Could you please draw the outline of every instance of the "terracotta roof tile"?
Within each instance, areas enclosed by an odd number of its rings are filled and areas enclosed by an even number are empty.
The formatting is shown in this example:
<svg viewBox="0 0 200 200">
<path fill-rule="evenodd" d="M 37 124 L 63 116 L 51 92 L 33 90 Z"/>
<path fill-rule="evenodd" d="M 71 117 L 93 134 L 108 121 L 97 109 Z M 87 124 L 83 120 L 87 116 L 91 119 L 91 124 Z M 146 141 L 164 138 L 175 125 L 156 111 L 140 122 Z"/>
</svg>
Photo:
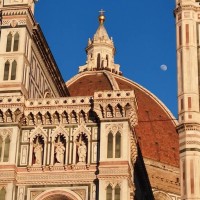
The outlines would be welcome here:
<svg viewBox="0 0 200 200">
<path fill-rule="evenodd" d="M 125 78 L 114 75 L 116 82 L 117 80 L 118 85 L 121 90 L 134 90 L 136 97 L 138 105 L 138 110 L 139 124 L 135 127 L 136 133 L 142 153 L 144 157 L 148 158 L 175 166 L 179 167 L 179 150 L 178 135 L 176 131 L 176 127 L 172 120 L 170 115 L 166 109 L 149 93 L 140 86 L 130 81 Z M 106 90 L 112 90 L 112 87 L 107 77 L 104 73 L 94 73 L 95 74 L 86 75 L 82 76 L 81 74 L 74 82 L 70 84 L 68 88 L 71 96 L 92 96 L 95 91 Z"/>
</svg>

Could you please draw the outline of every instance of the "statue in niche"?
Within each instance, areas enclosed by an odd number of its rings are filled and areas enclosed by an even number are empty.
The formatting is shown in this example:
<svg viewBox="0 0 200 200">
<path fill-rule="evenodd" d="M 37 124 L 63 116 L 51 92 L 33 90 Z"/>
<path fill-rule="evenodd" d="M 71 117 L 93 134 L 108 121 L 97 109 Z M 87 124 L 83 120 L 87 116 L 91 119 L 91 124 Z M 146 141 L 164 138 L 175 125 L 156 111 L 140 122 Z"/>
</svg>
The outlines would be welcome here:
<svg viewBox="0 0 200 200">
<path fill-rule="evenodd" d="M 40 165 L 42 164 L 42 158 L 43 148 L 42 144 L 39 143 L 38 137 L 37 136 L 36 142 L 33 146 L 34 148 L 33 153 L 34 151 L 35 159 L 35 163 L 33 164 Z"/>
<path fill-rule="evenodd" d="M 55 149 L 56 147 L 55 151 L 55 155 L 57 163 L 63 164 L 64 162 L 64 155 L 65 149 L 64 144 L 60 141 L 60 137 L 59 135 L 57 143 L 55 143 Z"/>
<path fill-rule="evenodd" d="M 79 163 L 86 163 L 86 158 L 87 148 L 85 143 L 83 139 L 82 140 L 82 136 L 80 136 L 78 143 L 77 141 L 78 151 Z"/>
</svg>

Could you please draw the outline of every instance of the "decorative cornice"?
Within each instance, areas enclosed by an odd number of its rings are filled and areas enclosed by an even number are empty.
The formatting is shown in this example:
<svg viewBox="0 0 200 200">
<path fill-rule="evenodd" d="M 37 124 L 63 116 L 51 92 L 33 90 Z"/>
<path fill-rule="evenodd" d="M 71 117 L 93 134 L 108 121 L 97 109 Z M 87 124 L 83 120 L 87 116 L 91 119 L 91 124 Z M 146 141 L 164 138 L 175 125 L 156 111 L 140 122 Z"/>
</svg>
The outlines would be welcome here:
<svg viewBox="0 0 200 200">
<path fill-rule="evenodd" d="M 179 124 L 181 125 L 177 126 L 177 131 L 178 133 L 182 133 L 186 131 L 200 131 L 200 124 L 198 123 L 182 123 L 184 124 Z"/>
</svg>

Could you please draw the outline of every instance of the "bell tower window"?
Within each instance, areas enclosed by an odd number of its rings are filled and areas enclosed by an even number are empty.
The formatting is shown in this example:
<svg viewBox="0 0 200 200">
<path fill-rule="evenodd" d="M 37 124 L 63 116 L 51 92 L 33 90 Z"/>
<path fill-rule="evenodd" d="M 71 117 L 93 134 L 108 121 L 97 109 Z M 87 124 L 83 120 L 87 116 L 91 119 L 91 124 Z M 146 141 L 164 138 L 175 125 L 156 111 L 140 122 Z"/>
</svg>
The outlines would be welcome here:
<svg viewBox="0 0 200 200">
<path fill-rule="evenodd" d="M 113 156 L 113 134 L 110 132 L 108 135 L 107 151 L 107 158 L 112 158 Z"/>
<path fill-rule="evenodd" d="M 10 52 L 11 51 L 12 43 L 12 35 L 10 32 L 7 37 L 7 41 L 6 52 Z"/>
<path fill-rule="evenodd" d="M 106 189 L 106 200 L 112 200 L 112 186 L 110 185 L 108 185 Z"/>
<path fill-rule="evenodd" d="M 13 36 L 10 32 L 7 37 L 7 39 L 6 52 L 17 51 L 18 51 L 19 45 L 19 33 L 15 33 L 14 38 Z"/>
<path fill-rule="evenodd" d="M 118 131 L 115 137 L 115 158 L 120 158 L 121 156 L 121 135 Z"/>
<path fill-rule="evenodd" d="M 14 60 L 12 63 L 12 66 L 10 70 L 10 63 L 8 60 L 5 64 L 4 69 L 4 75 L 3 79 L 4 81 L 9 80 L 15 80 L 16 78 L 17 64 L 18 63 Z"/>
<path fill-rule="evenodd" d="M 17 62 L 15 61 L 14 60 L 12 64 L 11 75 L 11 80 L 15 80 L 16 78 L 16 74 Z"/>
<path fill-rule="evenodd" d="M 3 162 L 8 162 L 9 158 L 9 153 L 10 143 L 10 139 L 8 135 L 5 140 L 5 144 L 4 153 L 4 157 Z"/>
<path fill-rule="evenodd" d="M 10 63 L 8 60 L 5 64 L 4 69 L 4 76 L 3 80 L 8 80 L 9 76 Z"/>
<path fill-rule="evenodd" d="M 5 139 L 2 139 L 2 137 L 0 137 L 0 162 L 8 162 L 9 160 L 9 155 L 10 143 L 10 139 L 8 135 Z"/>
<path fill-rule="evenodd" d="M 17 32 L 14 36 L 14 42 L 13 51 L 18 51 L 19 41 L 19 35 Z"/>
<path fill-rule="evenodd" d="M 5 188 L 1 188 L 0 191 L 0 198 L 1 200 L 5 200 L 6 192 Z"/>
<path fill-rule="evenodd" d="M 118 185 L 116 185 L 115 190 L 115 200 L 120 200 L 120 186 Z"/>
</svg>

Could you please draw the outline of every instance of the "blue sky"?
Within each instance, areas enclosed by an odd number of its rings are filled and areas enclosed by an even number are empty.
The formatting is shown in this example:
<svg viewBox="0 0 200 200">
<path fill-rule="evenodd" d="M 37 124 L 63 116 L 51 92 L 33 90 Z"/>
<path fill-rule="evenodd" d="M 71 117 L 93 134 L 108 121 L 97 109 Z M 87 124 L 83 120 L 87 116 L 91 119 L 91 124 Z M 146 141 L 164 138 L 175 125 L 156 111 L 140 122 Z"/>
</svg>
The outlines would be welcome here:
<svg viewBox="0 0 200 200">
<path fill-rule="evenodd" d="M 47 0 L 39 0 L 35 9 L 35 14 L 37 21 L 40 25 L 47 40 L 57 63 L 65 81 L 77 74 L 79 66 L 85 64 L 86 58 L 85 49 L 89 37 L 92 38 L 98 27 L 98 12 L 101 8 L 105 10 L 106 19 L 105 26 L 109 35 L 113 37 L 114 42 L 116 49 L 115 63 L 120 64 L 124 76 L 140 84 L 149 90 L 159 98 L 171 111 L 177 117 L 177 97 L 176 62 L 175 20 L 173 14 L 173 10 L 175 6 L 175 0 L 155 0 L 151 1 L 147 0 L 140 1 L 126 0 L 75 0 L 71 1 L 61 0 L 57 1 Z M 167 71 L 162 71 L 159 67 L 163 64 L 167 65 Z"/>
</svg>

